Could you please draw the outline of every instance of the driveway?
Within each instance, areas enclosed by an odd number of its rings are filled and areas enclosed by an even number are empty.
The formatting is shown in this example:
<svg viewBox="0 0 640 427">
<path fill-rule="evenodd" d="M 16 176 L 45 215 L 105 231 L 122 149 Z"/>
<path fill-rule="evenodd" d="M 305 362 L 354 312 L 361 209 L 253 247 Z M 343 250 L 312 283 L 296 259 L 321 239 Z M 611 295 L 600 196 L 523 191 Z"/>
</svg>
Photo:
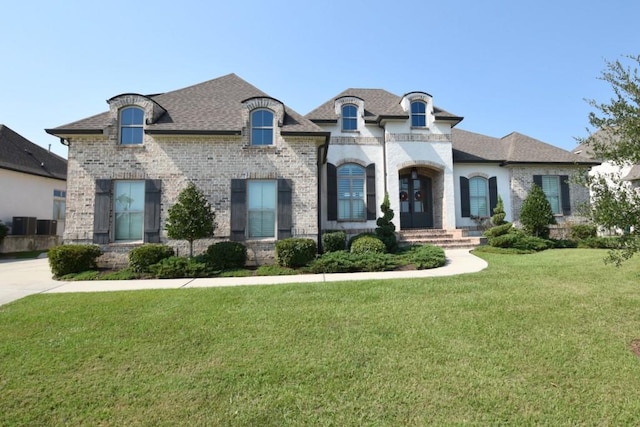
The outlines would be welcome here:
<svg viewBox="0 0 640 427">
<path fill-rule="evenodd" d="M 61 283 L 52 279 L 52 275 L 47 258 L 38 258 L 40 259 L 17 260 L 4 260 L 0 261 L 0 305 L 22 298 L 28 295 L 39 293 L 52 289 L 61 285 Z"/>
</svg>

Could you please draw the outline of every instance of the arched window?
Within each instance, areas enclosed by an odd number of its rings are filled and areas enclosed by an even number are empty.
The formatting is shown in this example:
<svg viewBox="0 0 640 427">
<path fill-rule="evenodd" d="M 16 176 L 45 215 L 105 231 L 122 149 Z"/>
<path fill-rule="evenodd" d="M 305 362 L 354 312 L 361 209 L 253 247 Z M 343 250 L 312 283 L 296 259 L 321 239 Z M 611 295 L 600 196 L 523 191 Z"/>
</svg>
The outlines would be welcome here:
<svg viewBox="0 0 640 427">
<path fill-rule="evenodd" d="M 356 106 L 351 104 L 347 104 L 342 107 L 342 130 L 347 131 L 352 131 L 357 130 L 357 112 L 358 110 Z"/>
<path fill-rule="evenodd" d="M 415 101 L 411 103 L 411 127 L 426 127 L 426 106 L 425 102 L 421 101 Z"/>
<path fill-rule="evenodd" d="M 470 212 L 471 216 L 478 217 L 486 217 L 490 216 L 489 207 L 489 201 L 488 180 L 482 177 L 474 177 L 469 180 Z"/>
<path fill-rule="evenodd" d="M 346 164 L 341 166 L 337 170 L 338 220 L 366 220 L 365 193 L 365 168 L 356 164 Z"/>
<path fill-rule="evenodd" d="M 274 114 L 271 110 L 263 109 L 253 110 L 251 114 L 251 145 L 273 145 L 274 139 Z"/>
<path fill-rule="evenodd" d="M 144 112 L 141 108 L 135 107 L 125 107 L 120 112 L 120 144 L 126 145 L 143 144 L 143 134 Z"/>
</svg>

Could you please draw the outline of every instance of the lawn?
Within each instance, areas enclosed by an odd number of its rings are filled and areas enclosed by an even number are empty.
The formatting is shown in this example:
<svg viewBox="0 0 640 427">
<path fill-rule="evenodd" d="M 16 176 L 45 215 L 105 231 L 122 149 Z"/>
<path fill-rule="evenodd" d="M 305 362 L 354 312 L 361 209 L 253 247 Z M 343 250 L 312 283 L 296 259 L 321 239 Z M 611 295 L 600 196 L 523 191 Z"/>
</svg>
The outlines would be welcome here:
<svg viewBox="0 0 640 427">
<path fill-rule="evenodd" d="M 620 268 L 602 264 L 607 251 L 570 249 L 546 251 L 531 255 L 480 254 L 490 265 L 481 273 L 443 278 L 250 287 L 36 295 L 0 307 L 0 425 L 249 425 L 253 426 L 314 425 L 458 425 L 463 424 L 558 425 L 640 425 L 640 358 L 632 352 L 633 341 L 640 338 L 640 261 L 637 257 Z"/>
</svg>

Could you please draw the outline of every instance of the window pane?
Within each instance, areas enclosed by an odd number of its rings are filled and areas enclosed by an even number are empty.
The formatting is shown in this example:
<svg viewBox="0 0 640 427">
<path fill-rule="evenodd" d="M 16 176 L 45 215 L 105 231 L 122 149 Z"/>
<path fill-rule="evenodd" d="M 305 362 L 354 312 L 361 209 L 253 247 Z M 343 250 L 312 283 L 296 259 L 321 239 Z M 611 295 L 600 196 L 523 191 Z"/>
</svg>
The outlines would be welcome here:
<svg viewBox="0 0 640 427">
<path fill-rule="evenodd" d="M 352 105 L 347 105 L 342 107 L 343 126 L 343 130 L 357 130 L 357 110 L 356 106 Z"/>
<path fill-rule="evenodd" d="M 249 181 L 247 190 L 248 194 L 248 237 L 275 237 L 276 206 L 276 182 L 272 181 Z"/>
<path fill-rule="evenodd" d="M 423 115 L 414 115 L 416 114 L 412 115 L 412 127 L 426 127 L 426 117 Z"/>
<path fill-rule="evenodd" d="M 143 125 L 144 113 L 142 109 L 134 107 L 130 107 L 122 110 L 121 115 L 121 125 Z"/>
<path fill-rule="evenodd" d="M 143 236 L 144 203 L 145 187 L 144 181 L 117 181 L 115 185 L 114 200 L 115 222 L 115 240 L 141 240 Z"/>
<path fill-rule="evenodd" d="M 469 180 L 470 206 L 470 212 L 472 216 L 489 216 L 487 194 L 488 196 L 488 181 L 482 177 L 474 177 Z"/>
<path fill-rule="evenodd" d="M 551 206 L 552 212 L 555 214 L 560 214 L 560 197 L 559 176 L 542 176 L 542 188 Z"/>
<path fill-rule="evenodd" d="M 353 164 L 347 164 L 338 168 L 338 186 L 337 190 L 338 194 L 338 220 L 362 220 L 366 218 L 365 191 L 365 171 L 363 167 Z"/>
<path fill-rule="evenodd" d="M 127 145 L 130 144 L 142 144 L 143 140 L 143 131 L 142 127 L 121 127 L 121 144 Z"/>
</svg>

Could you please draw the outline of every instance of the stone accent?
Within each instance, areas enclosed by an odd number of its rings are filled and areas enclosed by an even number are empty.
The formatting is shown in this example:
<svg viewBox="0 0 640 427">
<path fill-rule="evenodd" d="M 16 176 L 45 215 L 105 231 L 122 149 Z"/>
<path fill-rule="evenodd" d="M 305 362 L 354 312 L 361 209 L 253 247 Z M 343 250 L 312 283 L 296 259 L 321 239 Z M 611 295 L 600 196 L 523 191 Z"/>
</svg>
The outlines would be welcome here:
<svg viewBox="0 0 640 427">
<path fill-rule="evenodd" d="M 565 166 L 541 165 L 539 166 L 506 166 L 510 169 L 511 199 L 511 213 L 514 223 L 519 223 L 519 215 L 522 205 L 530 190 L 533 183 L 533 175 L 568 175 L 571 180 L 571 176 L 579 171 L 578 167 Z M 589 192 L 587 188 L 571 183 L 569 185 L 571 208 L 571 216 L 556 215 L 556 219 L 558 223 L 574 222 L 578 223 L 585 220 L 579 213 L 580 206 L 589 202 Z"/>
<path fill-rule="evenodd" d="M 231 179 L 271 179 L 280 178 L 289 179 L 293 182 L 292 205 L 293 232 L 296 237 L 317 237 L 317 147 L 325 140 L 312 137 L 284 137 L 276 130 L 276 143 L 272 146 L 250 146 L 248 136 L 157 136 L 145 135 L 144 143 L 139 146 L 119 146 L 116 126 L 116 130 L 97 137 L 75 137 L 71 139 L 68 158 L 67 213 L 64 243 L 92 243 L 94 210 L 95 179 L 162 179 L 161 208 L 161 223 L 166 220 L 168 208 L 173 205 L 179 193 L 191 180 L 205 195 L 215 210 L 217 227 L 215 233 L 216 238 L 194 244 L 194 253 L 201 253 L 212 242 L 229 239 L 230 231 L 230 211 Z M 133 245 L 114 243 L 102 247 L 103 251 L 112 253 L 103 257 L 105 263 L 120 264 L 126 261 L 126 255 Z M 162 225 L 161 241 L 177 248 L 181 254 L 188 253 L 187 242 L 170 241 Z M 273 251 L 273 241 L 268 245 Z"/>
<path fill-rule="evenodd" d="M 352 137 L 340 136 L 330 137 L 330 145 L 367 145 L 382 146 L 383 142 L 383 139 L 379 137 Z"/>
<path fill-rule="evenodd" d="M 386 138 L 387 142 L 451 142 L 451 134 L 417 133 L 387 133 Z"/>
</svg>

